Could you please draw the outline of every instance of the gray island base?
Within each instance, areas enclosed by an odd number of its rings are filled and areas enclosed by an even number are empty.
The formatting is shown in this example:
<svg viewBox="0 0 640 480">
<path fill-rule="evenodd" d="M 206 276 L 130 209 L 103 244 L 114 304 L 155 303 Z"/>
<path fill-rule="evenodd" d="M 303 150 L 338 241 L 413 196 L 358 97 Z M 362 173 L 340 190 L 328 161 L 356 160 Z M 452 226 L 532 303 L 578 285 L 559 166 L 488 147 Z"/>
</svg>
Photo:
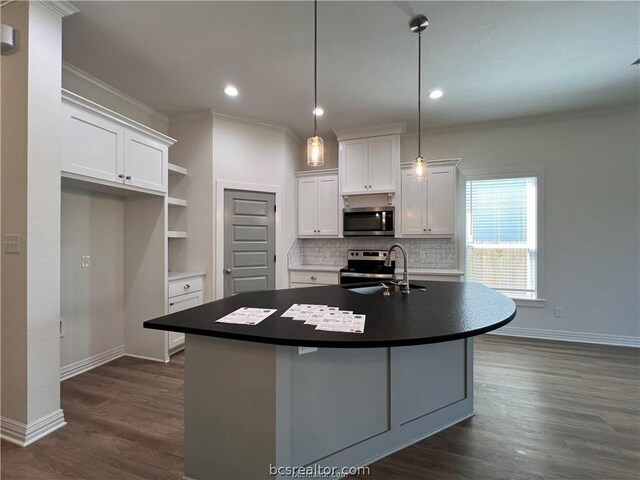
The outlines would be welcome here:
<svg viewBox="0 0 640 480">
<path fill-rule="evenodd" d="M 473 339 L 469 338 L 422 345 L 374 348 L 320 348 L 315 352 L 299 355 L 297 347 L 268 344 L 189 334 L 186 338 L 185 441 L 185 479 L 251 479 L 290 478 L 285 467 L 336 467 L 336 473 L 350 467 L 363 466 L 442 430 L 473 415 Z"/>
</svg>

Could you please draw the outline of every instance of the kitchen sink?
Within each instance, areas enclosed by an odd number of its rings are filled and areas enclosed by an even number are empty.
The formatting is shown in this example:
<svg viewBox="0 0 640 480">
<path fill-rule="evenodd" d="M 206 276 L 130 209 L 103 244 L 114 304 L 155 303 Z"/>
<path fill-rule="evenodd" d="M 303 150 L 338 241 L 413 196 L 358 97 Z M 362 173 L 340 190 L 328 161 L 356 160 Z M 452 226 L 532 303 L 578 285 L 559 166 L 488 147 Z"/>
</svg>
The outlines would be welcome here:
<svg viewBox="0 0 640 480">
<path fill-rule="evenodd" d="M 387 286 L 390 294 L 397 293 L 401 293 L 400 287 L 397 283 L 393 282 L 382 282 L 374 285 L 362 286 L 347 287 L 349 286 L 342 287 L 351 291 L 352 292 L 367 295 L 378 294 L 382 295 Z M 419 291 L 424 292 L 427 290 L 423 286 L 409 283 L 409 287 L 410 291 Z"/>
</svg>

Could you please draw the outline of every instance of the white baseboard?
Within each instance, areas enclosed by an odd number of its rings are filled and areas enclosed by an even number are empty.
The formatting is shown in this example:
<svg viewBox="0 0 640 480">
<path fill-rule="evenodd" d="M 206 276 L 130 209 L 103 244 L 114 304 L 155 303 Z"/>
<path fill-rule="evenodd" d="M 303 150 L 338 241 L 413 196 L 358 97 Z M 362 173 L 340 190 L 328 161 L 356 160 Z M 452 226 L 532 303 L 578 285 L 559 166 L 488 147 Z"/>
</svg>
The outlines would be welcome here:
<svg viewBox="0 0 640 480">
<path fill-rule="evenodd" d="M 2 439 L 20 446 L 25 447 L 48 434 L 66 425 L 64 418 L 63 409 L 59 409 L 27 425 L 5 417 L 0 417 L 0 436 Z"/>
<path fill-rule="evenodd" d="M 124 356 L 141 359 L 146 360 L 163 363 L 168 363 L 170 359 L 161 359 L 155 358 L 139 355 L 127 353 L 124 353 Z"/>
<path fill-rule="evenodd" d="M 119 346 L 101 353 L 70 364 L 61 368 L 60 373 L 60 379 L 62 381 L 82 373 L 121 357 L 125 355 L 124 350 L 124 346 Z"/>
<path fill-rule="evenodd" d="M 498 335 L 520 337 L 562 341 L 571 342 L 599 344 L 617 346 L 633 347 L 640 348 L 640 337 L 590 333 L 551 330 L 516 327 L 506 326 L 488 333 Z"/>
</svg>

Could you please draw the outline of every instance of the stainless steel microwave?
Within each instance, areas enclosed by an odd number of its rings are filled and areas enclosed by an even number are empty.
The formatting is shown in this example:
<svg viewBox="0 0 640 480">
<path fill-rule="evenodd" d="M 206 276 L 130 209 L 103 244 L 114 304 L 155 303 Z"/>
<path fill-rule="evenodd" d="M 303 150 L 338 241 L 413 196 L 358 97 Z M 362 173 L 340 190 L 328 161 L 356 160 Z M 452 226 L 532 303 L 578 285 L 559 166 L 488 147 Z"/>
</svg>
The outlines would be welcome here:
<svg viewBox="0 0 640 480">
<path fill-rule="evenodd" d="M 394 226 L 395 208 L 390 206 L 383 207 L 368 207 L 344 208 L 343 213 L 343 236 L 395 236 Z"/>
</svg>

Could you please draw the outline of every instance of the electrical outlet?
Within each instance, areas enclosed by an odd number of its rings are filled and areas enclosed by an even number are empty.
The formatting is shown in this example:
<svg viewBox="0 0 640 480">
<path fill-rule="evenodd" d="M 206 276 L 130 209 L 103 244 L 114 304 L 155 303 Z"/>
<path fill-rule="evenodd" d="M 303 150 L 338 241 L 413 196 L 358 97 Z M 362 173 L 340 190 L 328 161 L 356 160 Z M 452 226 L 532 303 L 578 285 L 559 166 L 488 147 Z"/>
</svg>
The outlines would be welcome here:
<svg viewBox="0 0 640 480">
<path fill-rule="evenodd" d="M 554 310 L 554 317 L 557 318 L 563 318 L 563 308 L 559 307 L 555 307 Z"/>
<path fill-rule="evenodd" d="M 89 256 L 82 256 L 81 259 L 81 267 L 83 268 L 87 268 L 91 267 L 91 257 Z"/>
<path fill-rule="evenodd" d="M 4 253 L 14 253 L 19 254 L 21 251 L 21 236 L 18 234 L 6 234 L 4 237 Z"/>
<path fill-rule="evenodd" d="M 302 355 L 315 352 L 319 349 L 315 347 L 303 347 L 299 346 L 298 349 L 298 355 Z"/>
</svg>

